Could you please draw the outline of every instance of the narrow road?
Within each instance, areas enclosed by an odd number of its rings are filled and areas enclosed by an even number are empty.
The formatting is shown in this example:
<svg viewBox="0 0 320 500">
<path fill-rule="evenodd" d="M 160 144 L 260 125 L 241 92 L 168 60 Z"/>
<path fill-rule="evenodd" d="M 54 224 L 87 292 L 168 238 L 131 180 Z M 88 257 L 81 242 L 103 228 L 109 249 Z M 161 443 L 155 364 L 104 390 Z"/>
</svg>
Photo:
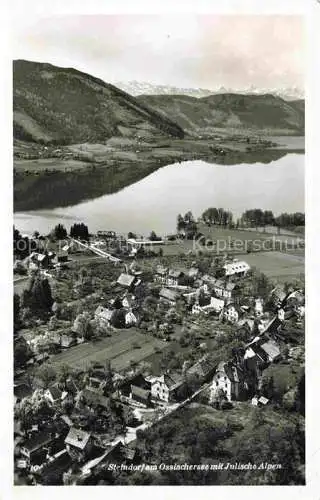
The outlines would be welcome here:
<svg viewBox="0 0 320 500">
<path fill-rule="evenodd" d="M 69 238 L 71 241 L 80 246 L 86 249 L 90 250 L 97 255 L 101 257 L 105 257 L 112 262 L 117 263 L 123 262 L 118 258 L 102 250 L 97 248 L 95 245 L 91 244 L 86 244 L 72 238 Z"/>
</svg>

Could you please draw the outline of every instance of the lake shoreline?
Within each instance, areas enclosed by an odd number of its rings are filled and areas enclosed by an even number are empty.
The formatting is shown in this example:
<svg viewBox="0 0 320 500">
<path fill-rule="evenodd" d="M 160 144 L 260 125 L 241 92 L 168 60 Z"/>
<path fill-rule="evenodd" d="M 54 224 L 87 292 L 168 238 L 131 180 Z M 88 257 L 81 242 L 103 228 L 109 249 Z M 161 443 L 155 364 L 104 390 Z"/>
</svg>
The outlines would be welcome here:
<svg viewBox="0 0 320 500">
<path fill-rule="evenodd" d="M 191 210 L 197 218 L 210 206 L 224 206 L 238 218 L 245 210 L 259 207 L 264 210 L 272 210 L 276 214 L 284 212 L 292 213 L 304 211 L 304 156 L 296 154 L 285 154 L 269 163 L 263 162 L 230 165 L 226 168 L 220 164 L 206 162 L 202 160 L 172 163 L 161 168 L 155 167 L 151 173 L 149 164 L 142 174 L 135 169 L 114 172 L 111 180 L 109 169 L 100 168 L 90 172 L 72 173 L 64 173 L 58 172 L 51 174 L 50 183 L 40 175 L 36 179 L 36 184 L 32 183 L 26 185 L 25 197 L 30 189 L 34 198 L 30 198 L 29 209 L 15 210 L 15 221 L 17 228 L 25 232 L 38 230 L 42 233 L 48 232 L 59 222 L 67 226 L 75 222 L 85 222 L 92 231 L 108 228 L 123 233 L 131 231 L 143 234 L 152 229 L 161 234 L 167 234 L 174 230 L 177 215 Z M 43 207 L 35 209 L 39 204 L 44 199 Z M 46 208 L 50 203 L 53 208 Z M 40 197 L 34 199 L 38 192 Z"/>
<path fill-rule="evenodd" d="M 165 141 L 150 150 L 146 146 L 140 150 L 134 149 L 132 144 L 128 147 L 121 149 L 120 144 L 110 152 L 103 150 L 103 145 L 86 145 L 88 151 L 95 150 L 91 157 L 77 156 L 81 144 L 78 148 L 73 147 L 72 157 L 68 153 L 61 149 L 59 157 L 40 158 L 34 151 L 36 158 L 14 158 L 14 212 L 65 207 L 106 194 L 116 193 L 126 187 L 138 181 L 169 164 L 200 160 L 219 165 L 240 165 L 244 163 L 269 163 L 278 159 L 289 153 L 304 154 L 304 149 L 295 145 L 274 143 L 267 147 L 268 142 L 249 145 L 245 142 L 237 142 L 229 138 L 222 140 L 217 145 L 208 140 L 179 140 Z M 70 193 L 68 198 L 61 199 L 50 194 L 50 189 L 55 190 L 58 184 L 67 186 Z M 91 193 L 88 189 L 88 184 L 95 185 Z M 261 140 L 267 142 L 267 137 Z M 80 189 L 74 189 L 78 184 Z"/>
</svg>

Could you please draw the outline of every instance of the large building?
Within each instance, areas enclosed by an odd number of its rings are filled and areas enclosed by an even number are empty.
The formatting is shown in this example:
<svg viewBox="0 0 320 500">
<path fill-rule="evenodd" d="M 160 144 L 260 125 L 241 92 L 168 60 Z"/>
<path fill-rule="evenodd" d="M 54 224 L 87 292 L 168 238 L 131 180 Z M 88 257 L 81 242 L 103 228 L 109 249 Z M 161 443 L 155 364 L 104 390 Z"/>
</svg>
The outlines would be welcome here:
<svg viewBox="0 0 320 500">
<path fill-rule="evenodd" d="M 250 268 L 249 264 L 244 261 L 242 261 L 234 260 L 233 262 L 225 264 L 224 267 L 226 276 L 235 276 L 233 275 L 240 276 L 245 276 L 246 274 L 250 269 Z"/>
<path fill-rule="evenodd" d="M 231 363 L 227 363 L 223 361 L 218 365 L 215 375 L 213 377 L 212 383 L 210 389 L 210 402 L 213 402 L 221 395 L 230 402 L 230 401 L 237 400 L 241 398 L 242 393 L 246 386 L 244 379 L 243 372 L 237 367 Z"/>
</svg>

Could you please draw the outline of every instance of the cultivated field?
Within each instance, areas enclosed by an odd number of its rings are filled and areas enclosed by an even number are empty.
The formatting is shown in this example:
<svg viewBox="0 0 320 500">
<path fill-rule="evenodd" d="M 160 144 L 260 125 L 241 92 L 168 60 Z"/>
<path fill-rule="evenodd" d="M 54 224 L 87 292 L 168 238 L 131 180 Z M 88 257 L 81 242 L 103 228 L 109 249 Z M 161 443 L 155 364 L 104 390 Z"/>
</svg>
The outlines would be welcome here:
<svg viewBox="0 0 320 500">
<path fill-rule="evenodd" d="M 227 229 L 218 227 L 209 227 L 203 224 L 198 224 L 198 231 L 203 234 L 206 239 L 211 240 L 213 246 L 201 246 L 200 241 L 186 240 L 178 240 L 167 244 L 162 247 L 164 255 L 177 255 L 180 253 L 187 253 L 198 250 L 215 254 L 222 254 L 226 253 L 235 254 L 244 253 L 249 249 L 253 249 L 253 251 L 267 251 L 281 248 L 285 250 L 287 248 L 291 249 L 295 245 L 302 247 L 304 239 L 297 235 L 293 236 L 285 234 L 278 235 L 254 230 Z M 202 244 L 205 240 L 203 237 Z"/>
<path fill-rule="evenodd" d="M 243 255 L 243 259 L 251 265 L 257 268 L 267 276 L 271 278 L 275 278 L 279 281 L 283 282 L 299 276 L 300 274 L 304 274 L 305 270 L 305 260 L 304 255 L 297 255 L 297 253 L 285 253 L 275 251 L 271 252 L 263 252 L 252 254 L 254 253 Z"/>
<path fill-rule="evenodd" d="M 23 171 L 27 171 L 31 173 L 39 172 L 43 172 L 47 170 L 52 171 L 67 171 L 83 169 L 88 169 L 88 162 L 72 159 L 50 158 L 45 158 L 43 159 L 34 159 L 30 160 L 24 159 L 14 159 L 14 169 L 20 172 Z"/>
<path fill-rule="evenodd" d="M 86 370 L 89 367 L 91 362 L 101 362 L 110 361 L 113 369 L 119 371 L 130 368 L 130 361 L 139 362 L 153 354 L 156 347 L 162 349 L 166 347 L 166 343 L 154 338 L 140 333 L 135 328 L 121 330 L 115 331 L 112 336 L 96 342 L 86 343 L 78 346 L 72 347 L 61 353 L 51 357 L 51 364 L 56 367 L 63 364 L 67 364 L 74 368 Z"/>
</svg>

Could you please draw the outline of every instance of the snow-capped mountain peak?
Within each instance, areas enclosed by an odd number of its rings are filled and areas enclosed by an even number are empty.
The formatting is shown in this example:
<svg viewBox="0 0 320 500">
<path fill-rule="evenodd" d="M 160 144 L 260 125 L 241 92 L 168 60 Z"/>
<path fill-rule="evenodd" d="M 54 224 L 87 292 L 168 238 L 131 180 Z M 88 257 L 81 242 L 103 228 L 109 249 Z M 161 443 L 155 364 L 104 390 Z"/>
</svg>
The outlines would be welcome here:
<svg viewBox="0 0 320 500">
<path fill-rule="evenodd" d="M 128 82 L 116 82 L 115 85 L 126 92 L 134 96 L 143 94 L 152 95 L 171 95 L 175 94 L 186 95 L 198 98 L 205 97 L 214 94 L 230 93 L 249 94 L 254 94 L 258 95 L 265 94 L 272 94 L 287 100 L 304 99 L 304 91 L 297 86 L 274 88 L 258 88 L 252 84 L 249 87 L 241 89 L 237 88 L 227 88 L 223 86 L 217 87 L 216 89 L 192 88 L 187 88 L 167 85 L 155 84 L 133 80 Z"/>
</svg>

